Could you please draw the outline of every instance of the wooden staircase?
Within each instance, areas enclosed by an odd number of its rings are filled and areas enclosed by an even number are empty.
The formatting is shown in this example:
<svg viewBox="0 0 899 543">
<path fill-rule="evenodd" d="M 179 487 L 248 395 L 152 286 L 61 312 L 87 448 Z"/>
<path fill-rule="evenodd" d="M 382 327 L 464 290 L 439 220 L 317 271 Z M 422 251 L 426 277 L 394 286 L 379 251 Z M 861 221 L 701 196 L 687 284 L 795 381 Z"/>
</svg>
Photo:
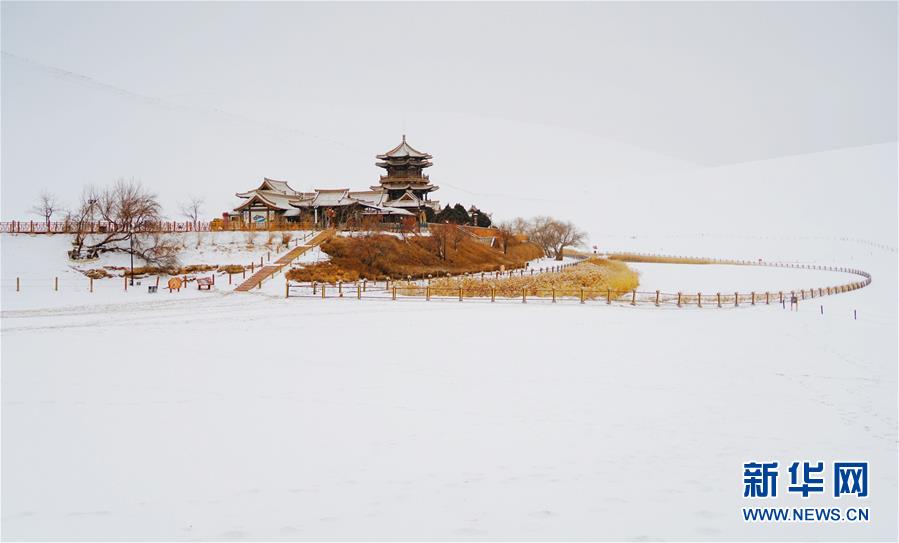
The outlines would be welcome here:
<svg viewBox="0 0 899 543">
<path fill-rule="evenodd" d="M 261 268 L 234 289 L 238 292 L 245 292 L 261 286 L 262 282 L 303 254 L 324 242 L 332 237 L 336 234 L 336 230 L 332 229 L 328 229 L 323 231 L 314 237 L 308 244 L 300 245 L 289 251 L 273 262 Z"/>
</svg>

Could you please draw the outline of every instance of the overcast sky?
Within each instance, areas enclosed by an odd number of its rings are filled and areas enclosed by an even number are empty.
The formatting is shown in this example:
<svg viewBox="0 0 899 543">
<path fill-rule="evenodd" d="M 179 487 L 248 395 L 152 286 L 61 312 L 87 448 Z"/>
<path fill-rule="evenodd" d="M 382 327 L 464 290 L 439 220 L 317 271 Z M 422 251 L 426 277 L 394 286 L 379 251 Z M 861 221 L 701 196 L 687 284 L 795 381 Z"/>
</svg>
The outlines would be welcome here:
<svg viewBox="0 0 899 543">
<path fill-rule="evenodd" d="M 30 4 L 2 3 L 2 219 L 23 218 L 40 188 L 55 191 L 72 204 L 84 185 L 134 177 L 157 191 L 173 217 L 177 202 L 194 193 L 206 197 L 208 214 L 216 216 L 237 203 L 233 193 L 251 188 L 264 176 L 286 179 L 296 188 L 365 187 L 378 181 L 373 156 L 397 144 L 403 132 L 414 145 L 435 155 L 432 179 L 443 188 L 434 196 L 444 201 L 489 204 L 499 216 L 570 209 L 539 204 L 590 195 L 652 194 L 680 176 L 748 163 L 868 146 L 881 158 L 894 156 L 897 137 L 897 3 L 646 3 L 614 4 L 214 3 Z M 720 183 L 754 183 L 737 175 Z M 895 172 L 877 171 L 881 183 Z"/>
</svg>

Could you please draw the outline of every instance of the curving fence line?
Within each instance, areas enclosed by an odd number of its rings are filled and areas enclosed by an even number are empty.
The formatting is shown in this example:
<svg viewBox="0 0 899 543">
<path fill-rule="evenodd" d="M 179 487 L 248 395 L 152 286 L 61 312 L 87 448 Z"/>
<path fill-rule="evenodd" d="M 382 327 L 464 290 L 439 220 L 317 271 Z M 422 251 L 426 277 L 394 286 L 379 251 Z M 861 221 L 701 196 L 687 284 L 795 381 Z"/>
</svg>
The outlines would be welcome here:
<svg viewBox="0 0 899 543">
<path fill-rule="evenodd" d="M 616 259 L 643 262 L 740 265 L 840 272 L 859 276 L 861 280 L 833 285 L 777 291 L 723 292 L 675 292 L 578 288 L 566 289 L 525 287 L 513 294 L 489 284 L 476 288 L 433 286 L 429 280 L 414 283 L 385 280 L 380 282 L 366 280 L 328 284 L 322 283 L 285 283 L 285 298 L 316 298 L 327 299 L 338 298 L 396 300 L 448 300 L 469 301 L 515 301 L 525 303 L 536 301 L 552 303 L 569 302 L 627 305 L 644 305 L 677 307 L 716 308 L 779 304 L 797 306 L 801 301 L 854 291 L 870 284 L 872 280 L 870 273 L 855 268 L 804 264 L 725 259 L 629 253 L 616 253 Z M 496 278 L 493 274 L 480 275 L 480 279 L 489 281 Z M 558 269 L 534 270 L 538 273 L 557 273 Z M 470 274 L 476 280 L 479 274 Z"/>
</svg>

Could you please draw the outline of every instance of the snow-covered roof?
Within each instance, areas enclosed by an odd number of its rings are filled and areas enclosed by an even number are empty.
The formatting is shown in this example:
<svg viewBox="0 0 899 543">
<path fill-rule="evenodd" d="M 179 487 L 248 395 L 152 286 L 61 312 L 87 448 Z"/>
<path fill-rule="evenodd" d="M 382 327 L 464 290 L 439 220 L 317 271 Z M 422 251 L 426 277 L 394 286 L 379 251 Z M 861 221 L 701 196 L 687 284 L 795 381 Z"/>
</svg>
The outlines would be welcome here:
<svg viewBox="0 0 899 543">
<path fill-rule="evenodd" d="M 293 196 L 300 195 L 301 193 L 291 188 L 286 181 L 282 181 L 264 178 L 261 184 L 256 189 L 236 194 L 238 197 L 245 198 L 250 198 L 257 192 L 267 192 Z"/>
<path fill-rule="evenodd" d="M 363 214 L 392 215 L 414 216 L 415 214 L 407 210 L 399 208 L 380 205 L 372 205 L 364 204 L 366 209 Z"/>
<path fill-rule="evenodd" d="M 402 135 L 402 142 L 397 146 L 383 154 L 376 156 L 380 159 L 397 158 L 419 158 L 428 159 L 433 158 L 432 155 L 418 151 L 409 145 L 406 141 L 406 136 Z"/>
<path fill-rule="evenodd" d="M 275 191 L 280 192 L 286 194 L 297 194 L 297 191 L 291 188 L 286 181 L 276 180 L 264 178 L 262 187 L 261 188 L 267 185 L 269 189 Z"/>
<path fill-rule="evenodd" d="M 349 197 L 362 202 L 376 205 L 381 204 L 385 196 L 385 192 L 381 190 L 371 190 L 367 191 L 350 191 L 348 194 Z"/>
<path fill-rule="evenodd" d="M 316 189 L 316 194 L 312 204 L 315 207 L 341 206 L 353 203 L 354 201 L 347 197 L 348 189 Z"/>
<path fill-rule="evenodd" d="M 418 207 L 422 204 L 422 200 L 416 196 L 413 192 L 407 190 L 403 195 L 396 199 L 385 202 L 384 205 L 394 207 Z"/>
<path fill-rule="evenodd" d="M 256 190 L 249 193 L 247 201 L 235 208 L 235 212 L 249 207 L 256 203 L 261 203 L 269 207 L 281 210 L 286 210 L 291 209 L 290 202 L 296 197 L 277 192 L 268 190 Z"/>
</svg>

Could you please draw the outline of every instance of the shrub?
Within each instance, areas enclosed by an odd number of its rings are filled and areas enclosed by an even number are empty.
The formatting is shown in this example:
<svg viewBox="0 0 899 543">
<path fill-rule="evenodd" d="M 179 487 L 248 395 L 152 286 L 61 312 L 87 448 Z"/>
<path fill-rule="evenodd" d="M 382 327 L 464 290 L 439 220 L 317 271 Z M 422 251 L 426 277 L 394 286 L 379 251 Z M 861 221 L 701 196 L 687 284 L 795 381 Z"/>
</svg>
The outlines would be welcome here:
<svg viewBox="0 0 899 543">
<path fill-rule="evenodd" d="M 108 272 L 108 271 L 102 268 L 96 268 L 81 272 L 86 276 L 93 279 L 100 279 L 112 276 Z"/>
<path fill-rule="evenodd" d="M 246 269 L 243 265 L 229 264 L 231 265 L 223 265 L 218 267 L 218 271 L 224 273 L 236 274 L 241 273 Z"/>
</svg>

